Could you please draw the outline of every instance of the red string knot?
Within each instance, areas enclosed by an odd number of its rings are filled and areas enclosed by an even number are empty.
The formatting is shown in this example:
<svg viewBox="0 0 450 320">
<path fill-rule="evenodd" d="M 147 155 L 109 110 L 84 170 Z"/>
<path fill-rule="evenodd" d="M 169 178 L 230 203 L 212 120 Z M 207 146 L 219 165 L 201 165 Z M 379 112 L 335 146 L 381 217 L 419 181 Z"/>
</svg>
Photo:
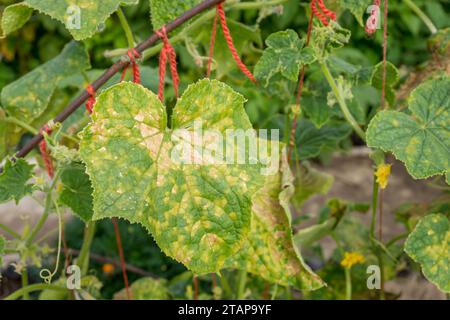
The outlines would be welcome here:
<svg viewBox="0 0 450 320">
<path fill-rule="evenodd" d="M 87 93 L 89 94 L 89 98 L 87 102 L 86 103 L 86 108 L 90 115 L 93 111 L 93 107 L 96 101 L 95 96 L 96 95 L 95 90 L 91 84 L 89 84 L 86 88 Z"/>
<path fill-rule="evenodd" d="M 338 18 L 335 12 L 327 8 L 325 4 L 324 5 L 323 0 L 312 0 L 311 3 L 311 8 L 313 15 L 317 17 L 322 23 L 323 25 L 328 26 L 329 24 L 328 18 L 334 21 Z M 320 11 L 317 7 L 317 4 L 320 9 Z"/>
<path fill-rule="evenodd" d="M 223 7 L 222 3 L 218 3 L 216 7 L 224 36 L 227 44 L 235 61 L 240 69 L 251 81 L 255 83 L 257 82 L 253 75 L 242 61 L 236 49 L 229 29 L 227 24 L 226 17 Z"/>
<path fill-rule="evenodd" d="M 53 163 L 47 148 L 47 143 L 45 138 L 44 133 L 50 135 L 52 131 L 50 127 L 46 124 L 41 128 L 40 133 L 43 137 L 42 141 L 39 143 L 39 147 L 41 155 L 45 165 L 47 173 L 50 178 L 53 178 L 54 174 L 54 170 Z"/>
<path fill-rule="evenodd" d="M 167 33 L 165 26 L 164 26 L 159 30 L 154 31 L 163 42 L 163 47 L 160 54 L 159 63 L 159 82 L 158 95 L 160 100 L 163 101 L 164 99 L 164 83 L 166 70 L 167 60 L 169 63 L 170 69 L 172 77 L 175 93 L 177 99 L 179 95 L 179 77 L 177 69 L 176 53 L 168 38 Z"/>
</svg>

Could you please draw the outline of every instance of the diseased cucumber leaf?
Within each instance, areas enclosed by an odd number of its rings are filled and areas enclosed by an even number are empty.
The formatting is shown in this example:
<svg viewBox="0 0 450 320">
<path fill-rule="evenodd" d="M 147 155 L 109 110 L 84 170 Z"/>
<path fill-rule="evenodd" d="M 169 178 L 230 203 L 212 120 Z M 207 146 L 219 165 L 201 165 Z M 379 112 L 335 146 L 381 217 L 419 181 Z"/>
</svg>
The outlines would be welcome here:
<svg viewBox="0 0 450 320">
<path fill-rule="evenodd" d="M 395 111 L 383 111 L 378 113 L 370 123 L 367 133 L 367 140 L 368 146 L 392 152 L 398 160 L 404 162 L 409 173 L 416 179 L 423 179 L 436 175 L 447 174 L 450 170 L 450 78 L 446 77 L 439 79 L 428 81 L 417 87 L 412 93 L 409 99 L 409 109 L 412 115 Z"/>
<path fill-rule="evenodd" d="M 8 155 L 17 143 L 19 143 L 21 135 L 20 132 L 21 130 L 14 125 L 6 121 L 5 122 L 6 115 L 5 111 L 0 105 L 0 161 L 7 155 Z"/>
<path fill-rule="evenodd" d="M 14 199 L 17 204 L 23 197 L 32 192 L 33 185 L 27 182 L 32 178 L 34 166 L 28 163 L 23 159 L 17 159 L 15 163 L 10 160 L 8 158 L 3 168 L 3 171 L 0 175 L 0 204 Z"/>
<path fill-rule="evenodd" d="M 90 68 L 89 58 L 83 45 L 76 42 L 69 42 L 59 56 L 40 66 L 16 81 L 4 87 L 1 93 L 1 102 L 6 111 L 11 115 L 27 123 L 29 123 L 38 118 L 46 109 L 59 82 L 63 79 Z"/>
<path fill-rule="evenodd" d="M 441 214 L 431 214 L 421 219 L 405 243 L 405 252 L 415 261 L 421 265 L 422 271 L 426 278 L 437 286 L 441 291 L 450 293 L 450 273 L 449 269 L 450 263 L 450 222 L 448 218 Z"/>
<path fill-rule="evenodd" d="M 182 14 L 186 11 L 201 3 L 203 0 L 185 0 L 181 1 L 177 0 L 150 0 L 151 17 L 152 23 L 154 29 L 160 29 L 164 25 L 173 20 Z"/>
<path fill-rule="evenodd" d="M 385 89 L 386 99 L 390 106 L 393 107 L 395 103 L 396 94 L 394 88 L 394 86 L 398 83 L 399 79 L 399 72 L 397 68 L 391 62 L 387 62 L 386 69 L 386 84 Z M 373 70 L 371 81 L 372 86 L 379 90 L 382 90 L 383 76 L 383 62 L 378 63 Z"/>
<path fill-rule="evenodd" d="M 149 277 L 145 277 L 137 280 L 131 284 L 130 289 L 133 300 L 166 300 L 170 299 L 167 280 L 163 278 L 157 279 Z M 125 288 L 114 294 L 114 300 L 128 300 L 127 293 L 126 288 Z"/>
<path fill-rule="evenodd" d="M 1 20 L 0 21 L 0 38 L 4 38 L 9 34 L 22 27 L 30 18 L 34 10 L 22 4 L 23 3 L 18 3 L 8 6 L 4 10 L 0 15 Z"/>
<path fill-rule="evenodd" d="M 297 82 L 301 66 L 313 63 L 315 58 L 312 48 L 304 48 L 304 39 L 300 39 L 298 35 L 295 31 L 288 29 L 289 30 L 272 33 L 266 40 L 267 48 L 265 49 L 261 58 L 255 66 L 255 76 L 262 84 L 266 88 L 273 93 L 277 93 L 276 88 L 283 87 L 277 81 L 286 81 Z"/>
<path fill-rule="evenodd" d="M 286 286 L 292 286 L 300 290 L 312 290 L 320 288 L 324 285 L 321 279 L 310 270 L 297 251 L 292 239 L 291 214 L 289 207 L 289 201 L 294 192 L 293 177 L 284 153 L 282 160 L 280 174 L 267 177 L 265 185 L 253 198 L 251 230 L 247 239 L 236 257 L 231 257 L 230 265 L 240 269 L 243 269 L 260 276 L 266 280 Z"/>
<path fill-rule="evenodd" d="M 86 0 L 66 0 L 62 1 L 48 0 L 26 0 L 24 1 L 7 7 L 3 13 L 1 24 L 3 37 L 23 26 L 30 17 L 33 10 L 36 10 L 49 16 L 63 23 L 75 40 L 82 40 L 90 37 L 97 32 L 101 24 L 105 22 L 108 17 L 118 9 L 121 4 L 126 5 L 138 4 L 138 0 L 104 0 L 100 1 Z"/>
<path fill-rule="evenodd" d="M 313 28 L 311 40 L 311 48 L 313 48 L 316 56 L 318 60 L 323 60 L 328 57 L 331 52 L 342 47 L 349 42 L 351 35 L 351 31 L 342 27 L 335 21 L 330 21 L 330 24 L 327 26 L 316 26 Z"/>
<path fill-rule="evenodd" d="M 341 7 L 344 9 L 348 9 L 355 17 L 358 22 L 361 26 L 365 26 L 364 19 L 363 21 L 364 15 L 364 14 L 368 8 L 373 2 L 372 0 L 340 0 L 339 2 Z"/>
<path fill-rule="evenodd" d="M 72 209 L 73 213 L 75 214 L 85 222 L 91 221 L 93 212 L 92 205 L 92 187 L 84 165 L 79 163 L 72 163 L 62 170 L 61 179 L 63 187 L 59 197 L 60 202 Z"/>
<path fill-rule="evenodd" d="M 188 87 L 173 111 L 171 128 L 167 128 L 167 115 L 163 105 L 155 94 L 141 86 L 131 83 L 122 83 L 111 87 L 98 96 L 92 117 L 93 122 L 83 130 L 80 146 L 80 155 L 85 164 L 93 186 L 94 212 L 93 221 L 108 217 L 119 217 L 144 226 L 149 230 L 162 250 L 169 256 L 181 262 L 196 273 L 219 272 L 227 258 L 239 250 L 250 229 L 252 195 L 265 183 L 258 164 L 211 164 L 211 161 L 186 163 L 190 158 L 206 152 L 219 142 L 213 137 L 196 141 L 197 126 L 201 124 L 203 130 L 215 130 L 223 134 L 228 129 L 253 130 L 243 107 L 245 99 L 222 82 L 204 79 Z M 236 147 L 236 138 L 225 142 L 234 145 L 234 151 L 248 153 L 248 145 Z M 186 157 L 180 149 L 194 147 L 196 151 Z"/>
</svg>

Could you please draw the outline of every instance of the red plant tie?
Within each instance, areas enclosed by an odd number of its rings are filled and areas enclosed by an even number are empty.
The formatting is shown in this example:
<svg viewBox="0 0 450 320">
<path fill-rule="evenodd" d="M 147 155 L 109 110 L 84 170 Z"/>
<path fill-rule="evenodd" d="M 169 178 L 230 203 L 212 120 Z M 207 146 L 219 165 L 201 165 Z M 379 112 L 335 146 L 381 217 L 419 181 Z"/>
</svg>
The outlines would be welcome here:
<svg viewBox="0 0 450 320">
<path fill-rule="evenodd" d="M 128 58 L 129 57 L 133 72 L 133 82 L 139 84 L 141 84 L 141 77 L 140 73 L 139 66 L 136 60 L 140 58 L 140 54 L 138 53 L 136 49 L 133 48 L 127 51 Z M 128 64 L 123 70 L 121 76 L 120 81 L 121 83 L 124 79 L 129 66 Z"/>
<path fill-rule="evenodd" d="M 86 103 L 86 108 L 90 115 L 93 111 L 93 107 L 96 101 L 95 96 L 96 94 L 94 88 L 89 84 L 86 89 L 89 95 L 89 98 L 87 102 Z"/>
<path fill-rule="evenodd" d="M 172 45 L 170 44 L 165 27 L 164 25 L 160 30 L 154 31 L 163 42 L 163 47 L 160 54 L 159 65 L 159 82 L 158 95 L 160 100 L 163 101 L 164 97 L 164 83 L 166 68 L 167 61 L 169 61 L 170 68 L 176 97 L 178 98 L 179 94 L 179 78 L 177 70 L 176 53 Z"/>
<path fill-rule="evenodd" d="M 119 229 L 117 220 L 116 218 L 112 218 L 112 222 L 114 226 L 115 235 L 118 249 L 122 271 L 124 282 L 128 300 L 131 300 L 132 298 L 131 292 L 129 288 L 129 284 L 126 269 L 126 264 L 124 256 L 123 248 Z"/>
<path fill-rule="evenodd" d="M 220 19 L 222 30 L 228 46 L 230 50 L 233 57 L 241 71 L 253 82 L 255 83 L 257 82 L 253 75 L 242 61 L 240 58 L 234 45 L 232 37 L 226 21 L 226 18 L 222 3 L 219 3 L 216 8 Z"/>
<path fill-rule="evenodd" d="M 45 138 L 43 138 L 39 145 L 40 152 L 44 162 L 48 176 L 53 179 L 54 173 L 54 169 L 52 160 L 49 153 L 47 149 L 47 144 Z M 47 125 L 43 125 L 45 126 L 41 129 L 41 134 L 44 133 L 51 134 L 51 130 Z"/>
<path fill-rule="evenodd" d="M 337 15 L 336 14 L 336 13 L 326 7 L 322 0 L 312 0 L 311 3 L 311 9 L 313 13 L 313 15 L 317 17 L 325 26 L 328 26 L 329 24 L 327 17 L 331 19 L 332 20 L 336 20 Z M 317 8 L 317 4 L 323 12 L 323 13 Z"/>
<path fill-rule="evenodd" d="M 320 9 L 321 9 L 323 13 L 331 19 L 335 21 L 337 16 L 336 17 L 336 13 L 331 10 L 328 9 L 323 2 L 323 0 L 318 0 L 318 5 Z"/>
<path fill-rule="evenodd" d="M 317 0 L 312 0 L 311 3 L 311 8 L 313 15 L 317 17 L 323 24 L 323 25 L 328 26 L 329 23 L 326 17 L 326 16 L 323 15 L 316 6 L 317 2 Z"/>
<path fill-rule="evenodd" d="M 216 9 L 216 14 L 214 19 L 212 28 L 210 44 L 209 52 L 209 56 L 207 70 L 207 78 L 209 78 L 211 74 L 211 70 L 213 57 L 214 51 L 215 42 L 217 31 L 217 25 L 218 19 L 219 17 L 218 12 Z"/>
<path fill-rule="evenodd" d="M 372 35 L 376 32 L 378 23 L 379 23 L 380 13 L 380 0 L 375 0 L 373 4 L 373 8 L 369 17 L 366 24 L 365 29 L 366 33 L 371 36 Z"/>
</svg>

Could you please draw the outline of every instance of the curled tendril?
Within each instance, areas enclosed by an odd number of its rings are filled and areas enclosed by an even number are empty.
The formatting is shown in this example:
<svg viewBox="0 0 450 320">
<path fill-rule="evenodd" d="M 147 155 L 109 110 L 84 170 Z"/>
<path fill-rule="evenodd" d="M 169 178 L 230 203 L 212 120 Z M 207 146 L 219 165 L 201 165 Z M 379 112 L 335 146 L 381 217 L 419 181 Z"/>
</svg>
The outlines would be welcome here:
<svg viewBox="0 0 450 320">
<path fill-rule="evenodd" d="M 57 272 L 59 268 L 59 264 L 61 248 L 62 238 L 62 217 L 58 204 L 54 201 L 53 200 L 54 203 L 58 218 L 58 245 L 56 263 L 55 267 L 53 272 L 52 272 L 48 269 L 42 269 L 39 274 L 42 279 L 43 279 L 45 283 L 50 284 L 53 278 Z"/>
</svg>

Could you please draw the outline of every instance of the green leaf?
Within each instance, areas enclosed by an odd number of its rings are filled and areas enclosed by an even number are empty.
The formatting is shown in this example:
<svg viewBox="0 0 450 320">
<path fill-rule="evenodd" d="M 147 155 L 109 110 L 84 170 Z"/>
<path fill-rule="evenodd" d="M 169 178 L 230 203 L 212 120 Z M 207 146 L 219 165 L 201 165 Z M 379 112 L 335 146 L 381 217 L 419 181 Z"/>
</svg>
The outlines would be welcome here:
<svg viewBox="0 0 450 320">
<path fill-rule="evenodd" d="M 185 0 L 181 1 L 177 0 L 150 0 L 151 17 L 152 23 L 154 29 L 160 29 L 164 25 L 173 20 L 179 16 L 186 11 L 192 8 L 202 2 L 202 0 Z"/>
<path fill-rule="evenodd" d="M 197 152 L 205 152 L 206 148 L 211 149 L 212 139 L 190 139 L 197 134 L 200 122 L 204 131 L 215 130 L 223 135 L 227 129 L 253 130 L 243 107 L 245 99 L 222 82 L 204 79 L 186 89 L 173 111 L 171 128 L 167 128 L 167 115 L 163 105 L 155 94 L 141 86 L 131 83 L 120 83 L 106 90 L 98 96 L 92 117 L 93 122 L 83 130 L 80 146 L 80 156 L 85 163 L 94 189 L 94 220 L 110 217 L 122 217 L 134 223 L 140 223 L 149 230 L 162 250 L 169 256 L 181 262 L 196 273 L 207 273 L 219 271 L 228 257 L 238 251 L 250 228 L 251 208 L 251 198 L 264 182 L 260 172 L 261 166 L 253 164 L 213 164 L 199 161 L 193 164 L 183 164 L 187 158 L 180 149 L 194 147 Z M 235 146 L 235 152 L 247 152 L 248 143 L 236 150 L 235 138 L 224 142 Z"/>
<path fill-rule="evenodd" d="M 133 300 L 168 300 L 169 298 L 168 284 L 166 279 L 162 278 L 158 279 L 148 277 L 144 277 L 139 279 L 132 283 L 130 287 L 131 295 Z M 120 291 L 114 294 L 114 300 L 127 300 L 127 293 L 125 288 Z"/>
<path fill-rule="evenodd" d="M 386 84 L 385 89 L 386 99 L 391 107 L 393 107 L 395 103 L 396 94 L 395 93 L 394 87 L 398 82 L 400 78 L 398 69 L 391 62 L 387 62 L 386 69 Z M 381 62 L 375 66 L 372 75 L 371 82 L 372 86 L 379 90 L 382 90 L 383 76 L 383 62 Z"/>
<path fill-rule="evenodd" d="M 313 28 L 312 35 L 311 48 L 313 48 L 316 56 L 320 61 L 328 57 L 330 53 L 342 47 L 349 42 L 351 35 L 351 31 L 342 27 L 335 21 L 330 21 L 330 24 L 327 26 L 316 26 Z"/>
<path fill-rule="evenodd" d="M 14 199 L 17 204 L 23 197 L 32 192 L 32 184 L 28 184 L 28 182 L 31 178 L 33 173 L 33 165 L 28 164 L 25 160 L 21 159 L 17 159 L 15 163 L 8 159 L 3 167 L 3 171 L 0 175 L 0 204 Z"/>
<path fill-rule="evenodd" d="M 267 48 L 265 49 L 261 58 L 256 65 L 254 70 L 255 76 L 263 85 L 266 88 L 270 88 L 274 76 L 279 75 L 283 78 L 293 82 L 297 82 L 299 75 L 301 65 L 310 64 L 315 61 L 315 56 L 310 48 L 303 49 L 304 43 L 304 39 L 300 39 L 298 35 L 295 31 L 288 29 L 289 30 L 272 33 L 266 40 Z"/>
<path fill-rule="evenodd" d="M 1 101 L 3 106 L 10 115 L 25 122 L 30 123 L 41 115 L 46 109 L 59 82 L 65 78 L 90 68 L 89 58 L 83 45 L 75 42 L 70 42 L 63 50 L 60 55 L 35 69 L 21 78 L 5 87 L 1 93 Z"/>
<path fill-rule="evenodd" d="M 36 10 L 49 16 L 63 23 L 75 40 L 82 40 L 90 37 L 95 34 L 110 15 L 118 9 L 121 4 L 126 5 L 138 4 L 138 0 L 104 0 L 100 1 L 84 0 L 67 0 L 63 1 L 45 0 L 26 0 L 10 6 L 6 8 L 3 14 L 1 23 L 4 36 L 24 25 L 30 17 L 33 10 Z"/>
<path fill-rule="evenodd" d="M 325 221 L 325 222 L 318 224 L 312 226 L 301 230 L 297 232 L 294 236 L 294 241 L 295 245 L 301 248 L 302 247 L 310 246 L 311 244 L 315 243 L 320 240 L 324 237 L 330 234 L 334 227 L 335 227 L 338 219 L 333 217 Z"/>
<path fill-rule="evenodd" d="M 292 199 L 292 203 L 298 208 L 301 208 L 305 201 L 312 196 L 317 194 L 321 194 L 326 195 L 329 191 L 334 181 L 334 177 L 324 172 L 322 172 L 312 167 L 309 163 L 304 163 L 306 164 L 302 165 L 295 175 L 295 192 Z"/>
<path fill-rule="evenodd" d="M 312 91 L 314 92 L 306 91 L 304 92 L 301 99 L 301 107 L 304 112 L 317 128 L 320 128 L 329 121 L 331 114 L 331 109 L 327 103 L 327 96 L 323 93 L 329 88 L 323 88 L 322 91 Z"/>
<path fill-rule="evenodd" d="M 1 234 L 0 237 L 0 269 L 2 268 L 3 264 L 3 257 L 2 257 L 4 253 L 5 245 L 6 241 L 4 237 Z M 1 272 L 0 274 L 0 280 L 1 278 Z"/>
<path fill-rule="evenodd" d="M 92 193 L 93 191 L 89 177 L 86 173 L 86 167 L 82 164 L 74 163 L 67 166 L 63 171 L 61 175 L 61 180 L 63 187 L 59 197 L 59 201 L 70 208 L 71 208 L 74 213 L 85 222 L 91 221 L 93 212 L 92 205 Z"/>
<path fill-rule="evenodd" d="M 331 121 L 319 129 L 316 128 L 313 123 L 305 119 L 302 119 L 298 122 L 296 134 L 296 145 L 298 149 L 299 159 L 304 160 L 316 157 L 323 151 L 331 149 L 337 149 L 339 142 L 348 137 L 351 133 L 351 129 L 349 125 L 343 122 Z"/>
<path fill-rule="evenodd" d="M 20 140 L 20 134 L 17 133 L 18 129 L 15 125 L 11 124 L 5 120 L 6 116 L 5 110 L 0 106 L 0 161 L 7 155 L 9 154 L 12 149 Z"/>
<path fill-rule="evenodd" d="M 450 273 L 449 269 L 450 263 L 450 220 L 441 214 L 432 214 L 421 219 L 414 230 L 409 236 L 405 244 L 405 252 L 415 261 L 421 265 L 422 271 L 426 278 L 437 286 L 441 291 L 450 293 Z"/>
<path fill-rule="evenodd" d="M 251 230 L 247 240 L 238 254 L 230 264 L 260 276 L 266 280 L 286 286 L 292 286 L 300 290 L 316 290 L 324 285 L 321 279 L 311 271 L 305 263 L 293 244 L 291 222 L 290 224 L 291 214 L 289 208 L 289 200 L 294 192 L 293 179 L 285 154 L 283 155 L 280 174 L 268 177 L 264 186 L 253 198 Z"/>
<path fill-rule="evenodd" d="M 32 14 L 33 9 L 25 6 L 20 3 L 14 4 L 7 7 L 5 9 L 0 16 L 1 20 L 0 21 L 0 38 L 5 38 L 9 34 L 20 28 L 28 21 Z"/>
<path fill-rule="evenodd" d="M 375 116 L 369 125 L 367 133 L 367 140 L 368 146 L 392 152 L 398 160 L 404 162 L 409 173 L 416 179 L 423 179 L 431 176 L 449 173 L 450 167 L 450 77 L 428 81 L 415 88 L 409 99 L 409 109 L 413 115 L 395 111 L 382 111 Z"/>
<path fill-rule="evenodd" d="M 369 7 L 369 6 L 373 4 L 373 0 L 340 0 L 339 2 L 341 7 L 344 9 L 348 9 L 355 17 L 358 22 L 361 26 L 365 26 L 365 24 L 363 20 L 364 16 L 364 14 Z"/>
</svg>

